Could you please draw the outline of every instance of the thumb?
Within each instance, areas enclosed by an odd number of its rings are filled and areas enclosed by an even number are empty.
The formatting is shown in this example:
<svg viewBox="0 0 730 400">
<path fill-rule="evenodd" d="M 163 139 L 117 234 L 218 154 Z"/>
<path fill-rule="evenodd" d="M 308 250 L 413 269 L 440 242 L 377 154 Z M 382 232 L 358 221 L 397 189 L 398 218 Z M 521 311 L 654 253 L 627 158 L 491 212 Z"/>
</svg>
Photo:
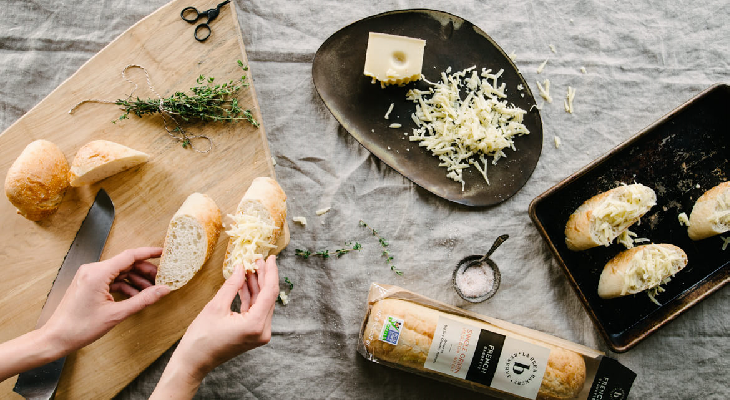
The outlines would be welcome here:
<svg viewBox="0 0 730 400">
<path fill-rule="evenodd" d="M 123 319 L 131 315 L 140 311 L 146 307 L 155 303 L 170 292 L 170 288 L 164 285 L 155 285 L 147 288 L 132 297 L 122 301 L 115 303 Z"/>
<path fill-rule="evenodd" d="M 243 286 L 245 282 L 245 277 L 242 266 L 238 265 L 235 268 L 234 272 L 224 283 L 218 291 L 216 295 L 211 302 L 224 307 L 228 309 L 235 298 L 236 295 Z"/>
</svg>

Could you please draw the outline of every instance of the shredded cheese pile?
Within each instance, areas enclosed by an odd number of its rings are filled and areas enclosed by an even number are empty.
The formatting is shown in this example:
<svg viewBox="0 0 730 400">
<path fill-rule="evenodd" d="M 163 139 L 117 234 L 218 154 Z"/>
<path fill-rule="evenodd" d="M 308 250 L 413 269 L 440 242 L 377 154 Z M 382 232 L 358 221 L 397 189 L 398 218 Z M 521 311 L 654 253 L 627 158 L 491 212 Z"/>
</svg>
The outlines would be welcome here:
<svg viewBox="0 0 730 400">
<path fill-rule="evenodd" d="M 229 258 L 230 262 L 226 267 L 229 273 L 233 273 L 233 268 L 237 265 L 242 265 L 246 271 L 256 271 L 255 261 L 260 259 L 264 259 L 268 254 L 270 250 L 277 247 L 269 243 L 278 227 L 265 223 L 264 221 L 255 209 L 251 208 L 241 213 L 237 213 L 234 215 L 227 215 L 234 221 L 226 232 L 231 238 L 233 247 Z"/>
<path fill-rule="evenodd" d="M 492 164 L 496 164 L 499 159 L 506 156 L 504 149 L 509 148 L 516 151 L 513 139 L 517 136 L 530 133 L 523 123 L 525 110 L 506 103 L 505 83 L 497 84 L 503 69 L 494 74 L 484 68 L 479 75 L 474 66 L 450 75 L 450 68 L 441 74 L 441 81 L 437 83 L 427 82 L 433 86 L 428 91 L 413 89 L 408 91 L 407 99 L 416 103 L 416 112 L 410 116 L 417 125 L 409 139 L 426 148 L 442 162 L 438 165 L 447 169 L 447 177 L 462 184 L 462 192 L 464 188 L 463 171 L 473 165 L 481 174 L 488 185 L 486 157 L 493 157 Z M 464 98 L 460 95 L 463 88 Z"/>
<path fill-rule="evenodd" d="M 670 281 L 672 276 L 674 275 L 684 267 L 684 260 L 680 255 L 661 246 L 647 246 L 644 250 L 637 253 L 631 261 L 631 264 L 623 274 L 624 283 L 621 295 L 638 293 L 644 290 L 651 289 L 648 293 L 649 297 L 654 303 L 659 304 L 654 297 L 665 290 L 661 286 Z"/>
<path fill-rule="evenodd" d="M 627 190 L 616 196 L 611 196 L 596 206 L 593 214 L 595 218 L 593 224 L 593 231 L 597 242 L 602 245 L 609 246 L 612 240 L 624 231 L 635 221 L 636 221 L 652 207 L 656 204 L 656 198 L 652 191 L 643 189 L 643 185 L 626 185 Z M 632 242 L 631 233 L 627 233 L 621 238 L 624 245 L 628 242 Z"/>
</svg>

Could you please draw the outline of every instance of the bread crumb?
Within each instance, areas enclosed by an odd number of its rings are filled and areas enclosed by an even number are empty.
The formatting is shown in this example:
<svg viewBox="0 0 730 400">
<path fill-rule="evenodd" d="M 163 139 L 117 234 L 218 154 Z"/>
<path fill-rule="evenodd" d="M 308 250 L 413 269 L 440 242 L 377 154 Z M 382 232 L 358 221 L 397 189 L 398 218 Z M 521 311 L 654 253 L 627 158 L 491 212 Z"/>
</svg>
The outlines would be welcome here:
<svg viewBox="0 0 730 400">
<path fill-rule="evenodd" d="M 271 158 L 273 166 L 276 166 L 277 164 L 275 158 L 272 156 Z"/>
<path fill-rule="evenodd" d="M 561 140 L 558 136 L 554 136 L 554 140 L 555 146 L 556 149 L 560 147 L 561 141 Z"/>
<path fill-rule="evenodd" d="M 330 211 L 331 207 L 327 207 L 327 208 L 317 210 L 315 213 L 316 213 L 316 215 L 320 216 Z"/>
<path fill-rule="evenodd" d="M 685 225 L 683 226 L 689 227 L 689 220 L 687 214 L 684 212 L 683 212 L 678 215 L 678 220 L 680 224 L 681 225 Z"/>
<path fill-rule="evenodd" d="M 697 184 L 696 187 L 698 189 L 702 188 L 701 187 L 700 184 Z"/>
<path fill-rule="evenodd" d="M 538 67 L 537 72 L 537 74 L 541 74 L 543 71 L 549 59 L 547 59 Z"/>
<path fill-rule="evenodd" d="M 392 128 L 397 129 L 402 127 L 403 126 L 399 123 L 393 123 L 389 125 L 389 128 Z"/>
<path fill-rule="evenodd" d="M 554 53 L 557 53 L 555 46 L 553 44 L 549 44 L 549 46 L 550 50 Z"/>
<path fill-rule="evenodd" d="M 587 74 L 587 71 L 585 67 L 583 65 L 580 69 L 580 70 L 583 74 Z"/>
<path fill-rule="evenodd" d="M 391 103 L 385 115 L 384 114 L 384 119 L 389 119 L 389 116 L 392 111 L 394 107 L 394 103 Z"/>
<path fill-rule="evenodd" d="M 289 303 L 289 299 L 288 296 L 285 291 L 280 291 L 279 295 L 279 299 L 282 305 L 286 305 Z"/>
<path fill-rule="evenodd" d="M 299 223 L 303 226 L 306 226 L 307 222 L 305 217 L 303 216 L 297 216 L 292 218 L 293 221 Z"/>
<path fill-rule="evenodd" d="M 544 88 L 543 86 L 538 80 L 537 83 L 540 94 L 548 103 L 552 103 L 552 99 L 550 96 L 549 91 L 550 83 L 549 79 L 545 79 L 544 84 Z M 538 109 L 541 109 L 541 106 L 539 106 Z"/>
</svg>

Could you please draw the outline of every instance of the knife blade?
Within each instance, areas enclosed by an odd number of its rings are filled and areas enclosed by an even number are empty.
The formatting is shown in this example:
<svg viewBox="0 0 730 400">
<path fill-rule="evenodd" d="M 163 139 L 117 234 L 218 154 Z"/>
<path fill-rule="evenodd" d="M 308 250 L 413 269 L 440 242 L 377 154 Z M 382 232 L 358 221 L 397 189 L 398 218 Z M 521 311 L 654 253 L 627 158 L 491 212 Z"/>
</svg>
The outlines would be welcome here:
<svg viewBox="0 0 730 400">
<path fill-rule="evenodd" d="M 57 276 L 53 284 L 36 325 L 36 329 L 42 327 L 49 319 L 60 302 L 73 279 L 79 267 L 84 264 L 99 261 L 114 219 L 114 204 L 104 189 L 100 189 L 72 244 L 62 263 Z M 55 361 L 19 374 L 17 381 L 13 390 L 27 399 L 49 399 L 53 397 L 65 362 L 65 356 Z"/>
</svg>

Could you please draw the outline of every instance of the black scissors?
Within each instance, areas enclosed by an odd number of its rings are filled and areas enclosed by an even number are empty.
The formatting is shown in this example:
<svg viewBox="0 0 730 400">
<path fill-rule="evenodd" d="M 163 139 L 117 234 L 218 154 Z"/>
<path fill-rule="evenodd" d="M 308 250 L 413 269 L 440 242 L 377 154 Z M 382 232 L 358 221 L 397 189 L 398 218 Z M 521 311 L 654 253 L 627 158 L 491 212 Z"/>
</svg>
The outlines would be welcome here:
<svg viewBox="0 0 730 400">
<path fill-rule="evenodd" d="M 184 8 L 181 12 L 181 18 L 187 22 L 192 24 L 198 21 L 200 18 L 207 17 L 207 21 L 196 26 L 194 34 L 195 39 L 201 42 L 207 40 L 211 33 L 209 23 L 219 16 L 221 7 L 229 3 L 231 0 L 226 0 L 219 4 L 214 8 L 201 12 L 199 12 L 196 8 L 191 6 Z M 203 37 L 199 36 L 199 30 L 204 30 L 208 33 Z M 195 12 L 195 18 L 186 18 L 186 15 L 191 16 Z"/>
</svg>

